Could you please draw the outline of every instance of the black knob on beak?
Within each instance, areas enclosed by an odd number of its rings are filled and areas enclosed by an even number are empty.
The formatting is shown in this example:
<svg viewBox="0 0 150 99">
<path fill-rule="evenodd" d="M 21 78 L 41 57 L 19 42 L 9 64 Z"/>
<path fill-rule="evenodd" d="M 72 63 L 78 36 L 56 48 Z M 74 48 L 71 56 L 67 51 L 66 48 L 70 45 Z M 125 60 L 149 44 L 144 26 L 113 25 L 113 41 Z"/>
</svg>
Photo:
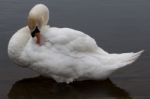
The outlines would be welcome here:
<svg viewBox="0 0 150 99">
<path fill-rule="evenodd" d="M 35 37 L 36 33 L 40 33 L 40 32 L 37 26 L 36 27 L 32 33 L 31 34 L 32 37 Z"/>
</svg>

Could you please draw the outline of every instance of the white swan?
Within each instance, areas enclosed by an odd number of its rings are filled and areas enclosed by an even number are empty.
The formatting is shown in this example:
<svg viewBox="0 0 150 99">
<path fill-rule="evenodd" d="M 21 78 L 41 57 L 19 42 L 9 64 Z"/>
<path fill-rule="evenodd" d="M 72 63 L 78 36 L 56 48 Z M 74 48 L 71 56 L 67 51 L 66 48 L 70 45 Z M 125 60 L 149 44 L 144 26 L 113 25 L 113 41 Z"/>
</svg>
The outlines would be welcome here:
<svg viewBox="0 0 150 99">
<path fill-rule="evenodd" d="M 97 45 L 94 39 L 80 31 L 68 28 L 63 28 L 51 27 L 47 25 L 49 18 L 49 11 L 47 7 L 42 4 L 38 4 L 33 7 L 29 13 L 28 20 L 28 26 L 26 26 L 16 32 L 12 37 L 9 42 L 8 47 L 8 54 L 11 59 L 18 65 L 24 67 L 28 67 L 44 76 L 52 77 L 54 79 L 58 82 L 64 82 L 68 83 L 73 81 L 75 80 L 98 79 L 104 79 L 108 77 L 111 73 L 119 68 L 123 67 L 134 62 L 141 54 L 144 51 L 140 51 L 136 53 L 131 52 L 131 53 L 114 54 L 110 54 L 99 47 Z"/>
</svg>

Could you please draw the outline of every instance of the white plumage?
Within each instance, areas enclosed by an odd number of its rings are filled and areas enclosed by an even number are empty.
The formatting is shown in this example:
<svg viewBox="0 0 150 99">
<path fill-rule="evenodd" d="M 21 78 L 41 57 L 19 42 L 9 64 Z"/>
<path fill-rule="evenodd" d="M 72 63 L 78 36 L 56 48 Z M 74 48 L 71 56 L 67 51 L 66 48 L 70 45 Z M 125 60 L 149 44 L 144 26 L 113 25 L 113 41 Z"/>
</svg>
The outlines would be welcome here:
<svg viewBox="0 0 150 99">
<path fill-rule="evenodd" d="M 57 81 L 58 82 L 64 82 L 68 83 L 73 81 L 74 80 L 100 79 L 104 79 L 108 77 L 111 73 L 120 68 L 132 63 L 140 56 L 143 51 L 142 51 L 135 53 L 110 54 L 109 53 L 104 51 L 102 48 L 98 47 L 94 39 L 80 31 L 68 28 L 63 28 L 51 27 L 47 25 L 47 23 L 49 19 L 49 13 L 48 9 L 45 5 L 41 4 L 38 4 L 32 8 L 29 14 L 28 21 L 28 26 L 26 26 L 16 32 L 12 37 L 9 42 L 8 49 L 8 54 L 11 59 L 17 64 L 20 66 L 25 67 L 31 68 L 33 70 L 45 76 L 51 77 Z M 40 32 L 40 37 L 39 37 L 35 34 L 33 32 L 37 26 Z M 31 33 L 33 33 L 32 35 L 34 36 L 32 38 Z M 37 40 L 39 39 L 40 41 Z"/>
</svg>

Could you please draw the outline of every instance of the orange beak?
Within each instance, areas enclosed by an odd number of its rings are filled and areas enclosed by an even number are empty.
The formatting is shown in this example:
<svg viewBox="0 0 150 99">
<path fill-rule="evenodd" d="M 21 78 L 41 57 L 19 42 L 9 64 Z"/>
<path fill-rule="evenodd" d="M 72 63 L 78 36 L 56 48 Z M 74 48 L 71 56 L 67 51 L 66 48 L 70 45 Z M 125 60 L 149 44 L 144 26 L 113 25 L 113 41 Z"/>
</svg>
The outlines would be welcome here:
<svg viewBox="0 0 150 99">
<path fill-rule="evenodd" d="M 31 35 L 33 38 L 36 37 L 36 44 L 40 45 L 40 39 L 41 41 L 40 32 L 37 26 L 35 29 L 31 34 Z"/>
<path fill-rule="evenodd" d="M 39 32 L 35 34 L 36 40 L 36 44 L 40 45 L 40 39 L 41 41 L 40 32 Z"/>
</svg>

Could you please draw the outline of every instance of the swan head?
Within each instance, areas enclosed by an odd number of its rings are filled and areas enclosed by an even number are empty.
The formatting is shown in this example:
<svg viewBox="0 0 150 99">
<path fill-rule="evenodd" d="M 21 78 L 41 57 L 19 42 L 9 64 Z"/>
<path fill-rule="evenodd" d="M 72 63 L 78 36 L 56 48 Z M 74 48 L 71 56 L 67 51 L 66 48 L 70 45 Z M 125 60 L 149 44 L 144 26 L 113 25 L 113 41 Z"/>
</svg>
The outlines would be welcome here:
<svg viewBox="0 0 150 99">
<path fill-rule="evenodd" d="M 36 27 L 40 28 L 45 25 L 47 25 L 49 18 L 49 11 L 47 7 L 48 6 L 46 6 L 43 4 L 38 4 L 36 5 L 31 9 L 29 13 L 27 22 L 28 26 L 32 32 Z"/>
<path fill-rule="evenodd" d="M 27 21 L 27 24 L 31 32 L 31 36 L 34 37 L 36 36 L 37 40 L 37 43 L 40 43 L 39 39 L 40 35 L 39 37 L 40 31 L 40 30 L 43 26 L 47 25 L 49 18 L 49 11 L 47 7 L 43 4 L 38 4 L 36 5 L 30 10 Z"/>
</svg>

